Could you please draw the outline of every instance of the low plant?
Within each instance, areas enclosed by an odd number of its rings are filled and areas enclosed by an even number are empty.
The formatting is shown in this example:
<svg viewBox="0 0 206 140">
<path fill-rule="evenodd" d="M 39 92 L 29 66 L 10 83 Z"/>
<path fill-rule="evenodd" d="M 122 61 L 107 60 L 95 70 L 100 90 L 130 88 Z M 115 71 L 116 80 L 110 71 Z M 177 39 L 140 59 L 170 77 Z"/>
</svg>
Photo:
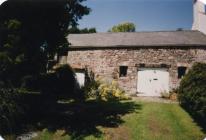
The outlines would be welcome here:
<svg viewBox="0 0 206 140">
<path fill-rule="evenodd" d="M 127 99 L 127 97 L 125 95 L 125 91 L 119 88 L 119 87 L 116 81 L 112 81 L 111 83 L 106 83 L 102 82 L 98 88 L 99 93 L 99 97 L 97 97 L 101 100 L 107 101 L 108 100 L 118 100 Z"/>
<path fill-rule="evenodd" d="M 98 88 L 101 84 L 102 83 L 98 80 L 96 80 L 92 79 L 91 81 L 87 82 L 85 86 L 84 85 L 83 90 L 87 99 L 97 99 L 97 98 L 99 94 Z"/>
<path fill-rule="evenodd" d="M 178 88 L 173 88 L 170 92 L 170 100 L 172 100 L 177 101 L 178 99 L 178 93 L 177 95 L 178 91 Z"/>
<path fill-rule="evenodd" d="M 167 92 L 166 91 L 164 92 L 159 93 L 161 94 L 161 98 L 172 100 L 175 100 L 176 102 L 177 98 L 177 89 L 172 89 L 171 91 Z"/>
<path fill-rule="evenodd" d="M 109 101 L 120 100 L 128 99 L 130 98 L 125 95 L 125 91 L 120 88 L 119 87 L 117 82 L 113 80 L 111 83 L 103 81 L 104 80 L 96 80 L 95 82 L 95 80 L 90 83 L 84 88 L 86 93 L 87 97 L 91 99 L 91 98 L 93 99 L 105 101 Z"/>
<path fill-rule="evenodd" d="M 160 93 L 161 94 L 161 98 L 169 99 L 170 97 L 170 92 L 168 92 L 165 91 Z"/>
</svg>

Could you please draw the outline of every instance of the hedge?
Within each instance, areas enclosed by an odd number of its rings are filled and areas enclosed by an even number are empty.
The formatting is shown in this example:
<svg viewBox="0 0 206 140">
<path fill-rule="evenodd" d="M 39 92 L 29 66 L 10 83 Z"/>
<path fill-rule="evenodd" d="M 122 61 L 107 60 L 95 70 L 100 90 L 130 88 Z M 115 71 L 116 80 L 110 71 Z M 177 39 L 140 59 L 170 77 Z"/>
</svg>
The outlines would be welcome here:
<svg viewBox="0 0 206 140">
<path fill-rule="evenodd" d="M 204 63 L 195 63 L 191 69 L 189 71 L 183 78 L 181 81 L 180 86 L 178 92 L 179 100 L 181 105 L 191 113 L 189 114 L 191 114 L 196 117 L 201 121 L 206 121 L 205 119 L 206 117 L 206 64 Z"/>
</svg>

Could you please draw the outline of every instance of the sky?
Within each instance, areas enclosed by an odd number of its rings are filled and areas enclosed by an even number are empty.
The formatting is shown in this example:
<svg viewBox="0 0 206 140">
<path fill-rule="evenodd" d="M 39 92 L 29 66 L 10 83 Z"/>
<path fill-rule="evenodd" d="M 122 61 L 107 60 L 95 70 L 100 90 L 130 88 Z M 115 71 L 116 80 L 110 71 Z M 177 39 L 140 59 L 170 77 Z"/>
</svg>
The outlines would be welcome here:
<svg viewBox="0 0 206 140">
<path fill-rule="evenodd" d="M 88 6 L 93 11 L 88 15 L 83 17 L 83 19 L 79 20 L 79 28 L 90 28 L 95 27 L 98 32 L 106 32 L 114 26 L 120 23 L 129 22 L 133 22 L 136 26 L 136 31 L 152 31 L 171 30 L 175 30 L 179 28 L 182 28 L 187 30 L 191 29 L 193 20 L 193 9 L 192 5 L 194 0 L 88 0 L 82 4 Z M 0 0 L 0 5 L 1 3 L 6 0 Z M 202 1 L 206 3 L 206 0 L 199 0 Z"/>
<path fill-rule="evenodd" d="M 125 22 L 133 22 L 136 26 L 136 31 L 150 31 L 175 30 L 179 28 L 182 28 L 187 30 L 191 29 L 193 20 L 193 0 L 88 0 L 82 4 L 91 8 L 92 12 L 88 15 L 83 17 L 79 22 L 79 28 L 88 28 L 95 27 L 98 32 L 107 32 L 114 25 Z"/>
</svg>

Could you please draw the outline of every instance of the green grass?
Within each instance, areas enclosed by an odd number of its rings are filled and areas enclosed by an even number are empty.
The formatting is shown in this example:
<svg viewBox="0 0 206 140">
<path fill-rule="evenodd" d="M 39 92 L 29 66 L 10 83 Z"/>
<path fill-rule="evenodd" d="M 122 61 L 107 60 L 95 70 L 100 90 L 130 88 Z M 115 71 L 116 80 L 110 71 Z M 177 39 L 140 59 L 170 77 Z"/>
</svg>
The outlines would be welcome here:
<svg viewBox="0 0 206 140">
<path fill-rule="evenodd" d="M 124 117 L 125 122 L 126 121 L 125 125 L 130 129 L 130 133 L 132 137 L 132 139 L 153 140 L 201 140 L 206 136 L 197 125 L 193 121 L 191 117 L 177 104 L 173 104 L 153 103 L 141 103 L 143 107 L 142 108 L 139 113 L 133 113 Z"/>
<path fill-rule="evenodd" d="M 202 140 L 206 135 L 201 129 L 185 111 L 177 104 L 154 103 L 152 102 L 135 102 L 135 104 L 131 104 L 131 102 L 125 102 L 121 104 L 104 104 L 105 108 L 101 108 L 100 112 L 105 112 L 95 117 L 93 113 L 97 113 L 98 108 L 90 107 L 94 111 L 88 112 L 93 116 L 92 119 L 94 121 L 88 120 L 84 120 L 96 124 L 87 127 L 88 124 L 81 125 L 78 127 L 85 127 L 80 131 L 73 131 L 73 134 L 71 130 L 58 129 L 54 131 L 48 131 L 48 129 L 45 129 L 39 132 L 39 136 L 33 140 L 65 140 L 74 139 L 97 140 L 133 140 Z M 92 130 L 95 128 L 95 131 L 91 131 L 89 127 L 94 127 Z M 131 105 L 135 105 L 135 109 L 131 109 Z M 108 114 L 112 112 L 112 113 L 119 112 L 116 114 Z M 89 117 L 84 114 L 84 117 Z M 102 116 L 104 119 L 100 118 L 102 114 Z M 98 136 L 97 132 L 98 130 Z"/>
</svg>

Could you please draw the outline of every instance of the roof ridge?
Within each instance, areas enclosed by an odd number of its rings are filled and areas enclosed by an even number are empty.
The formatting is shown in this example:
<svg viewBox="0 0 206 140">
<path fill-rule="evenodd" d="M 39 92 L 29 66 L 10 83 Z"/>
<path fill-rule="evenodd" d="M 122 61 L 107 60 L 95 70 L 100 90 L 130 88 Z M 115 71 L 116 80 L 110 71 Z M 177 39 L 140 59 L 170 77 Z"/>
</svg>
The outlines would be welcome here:
<svg viewBox="0 0 206 140">
<path fill-rule="evenodd" d="M 68 34 L 71 35 L 89 35 L 104 34 L 131 34 L 146 33 L 159 33 L 157 32 L 162 33 L 160 32 L 164 33 L 169 32 L 167 33 L 172 32 L 198 32 L 202 33 L 200 31 L 196 30 L 181 30 L 183 31 L 169 30 L 168 31 L 166 30 L 162 31 L 144 31 L 130 32 L 103 32 L 91 33 L 87 33 L 83 34 L 85 33 L 81 34 Z"/>
<path fill-rule="evenodd" d="M 183 46 L 181 45 L 188 46 L 205 46 L 206 48 L 206 35 L 203 33 L 199 31 L 193 30 L 185 30 L 183 31 L 166 31 L 146 32 L 125 33 L 106 33 L 86 34 L 74 34 L 67 37 L 68 40 L 71 44 L 71 46 L 76 46 L 76 47 L 80 46 L 83 48 L 96 46 L 97 47 L 106 47 L 113 46 L 113 47 L 126 46 L 172 46 L 170 45 L 177 46 Z"/>
</svg>

